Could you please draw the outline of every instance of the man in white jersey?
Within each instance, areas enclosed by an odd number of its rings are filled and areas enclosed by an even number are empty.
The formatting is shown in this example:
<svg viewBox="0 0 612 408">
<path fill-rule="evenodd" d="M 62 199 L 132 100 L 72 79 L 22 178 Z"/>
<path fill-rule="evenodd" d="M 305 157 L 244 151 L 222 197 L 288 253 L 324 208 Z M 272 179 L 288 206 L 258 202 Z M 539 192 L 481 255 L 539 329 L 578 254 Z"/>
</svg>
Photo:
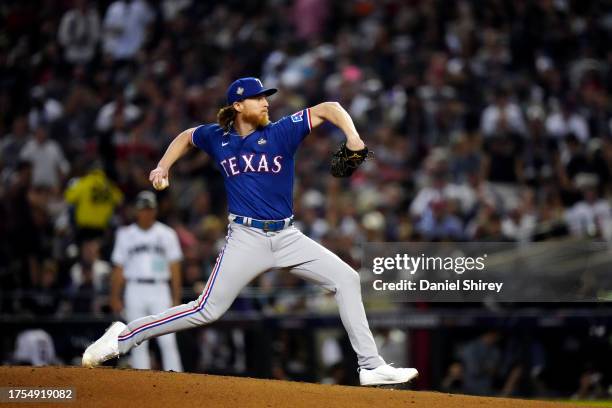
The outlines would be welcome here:
<svg viewBox="0 0 612 408">
<path fill-rule="evenodd" d="M 387 364 L 379 354 L 369 327 L 361 297 L 359 274 L 330 251 L 306 236 L 293 225 L 293 186 L 296 149 L 312 129 L 328 121 L 340 128 L 347 137 L 345 155 L 350 158 L 366 149 L 348 113 L 337 102 L 327 102 L 302 110 L 273 123 L 269 122 L 267 96 L 276 93 L 276 89 L 265 89 L 258 78 L 248 77 L 235 80 L 227 90 L 227 105 L 219 111 L 217 124 L 204 124 L 184 131 L 173 140 L 156 168 L 150 174 L 150 181 L 157 190 L 169 187 L 168 172 L 172 165 L 191 148 L 198 148 L 206 152 L 215 162 L 224 178 L 228 200 L 229 216 L 228 235 L 204 290 L 198 299 L 157 314 L 130 321 L 127 326 L 120 322 L 114 323 L 103 336 L 87 349 L 83 356 L 83 366 L 93 366 L 129 351 L 150 338 L 211 323 L 222 316 L 245 286 L 256 277 L 270 269 L 287 269 L 290 273 L 316 283 L 335 294 L 341 319 L 358 359 L 360 385 L 398 384 L 409 381 L 419 374 L 415 368 L 397 368 Z"/>
<path fill-rule="evenodd" d="M 182 253 L 176 232 L 171 228 L 156 220 L 157 210 L 157 202 L 155 194 L 150 191 L 142 191 L 137 196 L 135 206 L 137 211 L 136 222 L 117 231 L 115 243 L 111 258 L 114 265 L 111 283 L 111 309 L 118 314 L 123 312 L 128 321 L 150 314 L 156 314 L 180 303 L 181 279 L 180 263 L 182 259 Z M 182 371 L 182 366 L 174 332 L 158 338 L 164 370 Z M 151 369 L 148 341 L 131 350 L 131 367 L 138 369 Z M 124 303 L 121 298 L 121 292 L 125 286 Z"/>
</svg>

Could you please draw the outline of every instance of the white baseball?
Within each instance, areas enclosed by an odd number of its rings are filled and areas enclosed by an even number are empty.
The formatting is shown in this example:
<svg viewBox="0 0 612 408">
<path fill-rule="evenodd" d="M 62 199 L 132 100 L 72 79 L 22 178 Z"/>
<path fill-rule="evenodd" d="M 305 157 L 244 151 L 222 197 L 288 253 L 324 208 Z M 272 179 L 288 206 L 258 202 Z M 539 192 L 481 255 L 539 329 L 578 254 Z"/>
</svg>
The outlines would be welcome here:
<svg viewBox="0 0 612 408">
<path fill-rule="evenodd" d="M 163 177 L 165 178 L 162 178 L 160 183 L 158 183 L 154 184 L 154 188 L 157 190 L 162 190 L 168 187 L 169 185 L 169 181 L 167 177 Z"/>
</svg>

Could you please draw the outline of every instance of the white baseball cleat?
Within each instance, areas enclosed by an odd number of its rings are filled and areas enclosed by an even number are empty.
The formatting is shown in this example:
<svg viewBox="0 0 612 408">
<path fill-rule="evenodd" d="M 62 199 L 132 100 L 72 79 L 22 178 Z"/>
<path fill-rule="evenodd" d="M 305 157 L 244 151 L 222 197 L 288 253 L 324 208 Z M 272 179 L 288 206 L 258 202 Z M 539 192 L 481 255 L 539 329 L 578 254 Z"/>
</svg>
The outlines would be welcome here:
<svg viewBox="0 0 612 408">
<path fill-rule="evenodd" d="M 82 366 L 87 367 L 95 367 L 106 361 L 119 356 L 118 343 L 118 336 L 127 326 L 121 322 L 114 322 L 99 339 L 89 346 L 85 351 L 82 358 Z"/>
<path fill-rule="evenodd" d="M 405 383 L 413 379 L 418 376 L 418 371 L 414 368 L 395 368 L 388 364 L 384 364 L 374 369 L 359 369 L 360 384 L 363 386 L 368 386 Z"/>
</svg>

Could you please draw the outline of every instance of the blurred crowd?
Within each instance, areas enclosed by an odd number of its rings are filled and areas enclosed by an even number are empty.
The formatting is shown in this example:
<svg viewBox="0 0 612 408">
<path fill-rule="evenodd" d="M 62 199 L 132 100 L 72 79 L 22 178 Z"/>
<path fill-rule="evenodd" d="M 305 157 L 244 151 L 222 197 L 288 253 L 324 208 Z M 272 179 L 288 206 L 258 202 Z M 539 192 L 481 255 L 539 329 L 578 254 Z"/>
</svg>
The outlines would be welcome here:
<svg viewBox="0 0 612 408">
<path fill-rule="evenodd" d="M 0 276 L 0 313 L 24 312 L 38 315 L 108 312 L 104 299 L 89 294 L 107 292 L 114 231 L 133 219 L 133 199 L 140 190 L 150 189 L 148 174 L 172 139 L 185 128 L 215 120 L 229 84 L 239 76 L 259 76 L 265 85 L 281 89 L 269 102 L 272 120 L 326 100 L 338 101 L 348 110 L 363 138 L 375 155 L 350 181 L 329 177 L 330 154 L 345 137 L 332 125 L 323 125 L 306 138 L 296 160 L 295 211 L 298 227 L 357 268 L 360 244 L 367 241 L 535 241 L 573 238 L 612 241 L 612 115 L 609 92 L 612 88 L 612 5 L 605 1 L 551 0 L 385 0 L 207 1 L 185 0 L 68 0 L 58 1 L 6 0 L 0 6 Z M 225 236 L 227 217 L 223 180 L 209 157 L 194 150 L 171 170 L 171 188 L 160 193 L 159 218 L 177 230 L 184 253 L 183 276 L 186 298 L 193 298 L 206 280 Z M 238 300 L 234 308 L 279 311 L 333 308 L 333 300 L 275 291 L 278 287 L 300 289 L 307 285 L 287 273 L 270 273 L 255 283 L 264 297 Z M 448 388 L 471 369 L 467 363 L 450 367 Z M 486 334 L 464 353 L 475 353 L 496 341 L 496 334 Z"/>
<path fill-rule="evenodd" d="M 148 175 L 173 137 L 186 128 L 215 120 L 217 110 L 224 105 L 226 86 L 238 76 L 255 75 L 281 91 L 270 100 L 273 120 L 324 100 L 339 101 L 351 114 L 360 133 L 375 155 L 351 180 L 337 180 L 328 175 L 330 153 L 344 136 L 331 124 L 320 127 L 304 141 L 296 163 L 295 215 L 301 230 L 357 266 L 361 241 L 455 240 L 528 241 L 574 237 L 611 241 L 612 114 L 608 93 L 612 86 L 611 53 L 607 48 L 612 30 L 612 7 L 605 2 L 551 1 L 367 1 L 295 0 L 199 2 L 191 0 L 43 1 L 5 1 L 0 9 L 0 195 L 2 199 L 0 266 L 3 288 L 41 289 L 41 295 L 16 306 L 4 299 L 3 308 L 19 307 L 37 313 L 55 313 L 58 303 L 44 296 L 48 288 L 103 288 L 109 268 L 107 260 L 116 227 L 131 221 L 133 196 L 149 187 Z M 205 280 L 224 236 L 227 215 L 222 178 L 206 154 L 194 151 L 173 168 L 170 189 L 160 194 L 160 218 L 178 231 L 185 254 L 184 277 L 186 287 Z M 259 282 L 264 289 L 289 278 L 279 275 Z M 299 307 L 302 301 L 278 307 Z"/>
</svg>

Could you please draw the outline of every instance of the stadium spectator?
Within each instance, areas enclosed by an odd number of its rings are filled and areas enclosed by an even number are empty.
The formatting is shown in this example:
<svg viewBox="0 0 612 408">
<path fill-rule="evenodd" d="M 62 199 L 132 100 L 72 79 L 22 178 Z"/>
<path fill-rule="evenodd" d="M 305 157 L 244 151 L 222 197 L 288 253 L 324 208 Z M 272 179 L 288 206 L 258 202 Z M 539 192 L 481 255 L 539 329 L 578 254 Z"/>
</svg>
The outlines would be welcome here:
<svg viewBox="0 0 612 408">
<path fill-rule="evenodd" d="M 37 129 L 42 126 L 46 125 L 50 128 L 59 120 L 60 120 L 63 114 L 63 107 L 61 103 L 54 98 L 50 97 L 42 86 L 35 86 L 31 92 L 31 103 L 32 107 L 28 114 L 28 122 L 31 129 Z"/>
<path fill-rule="evenodd" d="M 45 331 L 41 329 L 28 329 L 19 333 L 15 341 L 15 347 L 12 358 L 10 362 L 12 364 L 20 365 L 43 366 L 60 364 L 61 360 L 57 357 L 53 338 Z"/>
<path fill-rule="evenodd" d="M 62 297 L 59 291 L 60 287 L 58 281 L 58 266 L 57 262 L 51 259 L 47 259 L 42 262 L 40 275 L 35 285 L 31 288 L 26 296 L 24 303 L 24 309 L 28 311 L 34 316 L 53 316 L 59 311 L 62 301 Z"/>
<path fill-rule="evenodd" d="M 583 193 L 583 199 L 578 202 L 566 211 L 566 220 L 572 234 L 579 237 L 591 237 L 608 241 L 612 241 L 612 208 L 607 200 L 600 198 L 598 191 L 598 185 L 599 181 L 597 175 L 581 173 L 577 175 L 576 185 Z"/>
<path fill-rule="evenodd" d="M 482 134 L 486 137 L 491 137 L 501 133 L 517 133 L 522 135 L 526 133 L 526 126 L 522 111 L 515 102 L 511 101 L 509 93 L 506 89 L 500 87 L 496 90 L 494 102 L 485 108 L 482 114 L 481 125 Z"/>
<path fill-rule="evenodd" d="M 103 305 L 99 301 L 99 296 L 108 292 L 111 267 L 109 262 L 100 259 L 100 242 L 96 239 L 88 239 L 81 244 L 79 260 L 70 267 L 70 274 L 71 290 L 73 294 L 72 311 L 76 313 L 101 313 Z"/>
<path fill-rule="evenodd" d="M 426 160 L 425 164 L 426 170 L 426 183 L 418 192 L 410 205 L 410 213 L 414 219 L 418 219 L 423 216 L 433 201 L 446 200 L 455 200 L 461 203 L 470 198 L 464 196 L 465 192 L 461 187 L 454 183 L 449 182 L 450 176 L 448 166 L 448 152 L 444 149 L 439 148 L 434 150 Z M 461 210 L 470 206 L 466 202 L 464 206 L 460 206 Z"/>
<path fill-rule="evenodd" d="M 441 384 L 441 390 L 445 392 L 454 393 L 459 393 L 464 392 L 463 389 L 464 374 L 462 365 L 459 361 L 455 361 L 448 367 L 447 372 Z"/>
<path fill-rule="evenodd" d="M 59 191 L 65 177 L 70 169 L 70 164 L 64 156 L 61 146 L 55 141 L 48 138 L 48 129 L 44 126 L 40 126 L 35 129 L 34 136 L 28 140 L 21 150 L 20 155 L 21 159 L 30 161 L 32 165 L 32 184 L 35 186 L 48 188 L 54 191 Z"/>
<path fill-rule="evenodd" d="M 91 62 L 95 56 L 96 49 L 100 40 L 101 36 L 100 18 L 97 10 L 90 5 L 87 0 L 74 0 L 74 8 L 66 11 L 62 17 L 58 32 L 58 38 L 59 42 L 64 48 L 64 59 L 71 64 L 87 64 Z"/>
<path fill-rule="evenodd" d="M 449 211 L 450 204 L 447 200 L 441 199 L 431 200 L 428 210 L 427 208 L 416 227 L 417 232 L 428 241 L 447 241 L 445 240 L 461 241 L 464 237 L 463 226 L 461 220 Z"/>
<path fill-rule="evenodd" d="M 145 0 L 116 0 L 108 8 L 105 15 L 103 25 L 104 32 L 103 43 L 104 52 L 110 56 L 114 61 L 123 61 L 132 60 L 140 50 L 146 41 L 147 28 L 153 21 L 155 17 L 153 11 Z"/>
<path fill-rule="evenodd" d="M 496 378 L 499 374 L 498 370 L 502 355 L 497 345 L 501 335 L 495 331 L 489 331 L 466 344 L 460 354 L 463 371 L 463 390 L 467 393 L 477 395 L 493 395 L 495 390 L 495 382 Z"/>
<path fill-rule="evenodd" d="M 115 210 L 116 206 L 122 202 L 123 198 L 123 194 L 111 179 L 107 177 L 99 162 L 93 162 L 89 172 L 81 178 L 72 181 L 65 192 L 65 201 L 74 207 L 74 220 L 77 233 L 77 240 L 81 241 L 87 238 L 94 238 L 104 236 Z"/>
<path fill-rule="evenodd" d="M 570 101 L 565 101 L 559 110 L 549 115 L 546 121 L 546 130 L 549 136 L 557 140 L 563 140 L 568 134 L 574 134 L 581 143 L 586 143 L 590 137 L 588 124 L 584 117 L 575 111 L 575 104 Z"/>
<path fill-rule="evenodd" d="M 6 182 L 20 160 L 20 153 L 27 141 L 30 140 L 30 135 L 27 120 L 25 116 L 19 116 L 14 119 L 11 133 L 5 134 L 0 143 L 0 157 L 2 164 L 2 179 Z"/>
</svg>

